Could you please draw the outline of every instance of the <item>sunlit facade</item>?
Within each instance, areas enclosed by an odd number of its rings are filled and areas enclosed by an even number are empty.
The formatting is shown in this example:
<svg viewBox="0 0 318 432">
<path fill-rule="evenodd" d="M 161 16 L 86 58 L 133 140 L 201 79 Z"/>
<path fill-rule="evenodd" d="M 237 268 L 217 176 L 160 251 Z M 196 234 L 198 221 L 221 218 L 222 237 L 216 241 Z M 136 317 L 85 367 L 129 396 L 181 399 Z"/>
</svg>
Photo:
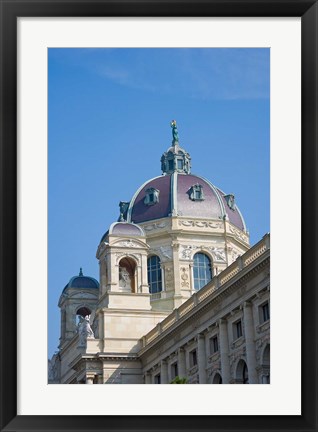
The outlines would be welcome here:
<svg viewBox="0 0 318 432">
<path fill-rule="evenodd" d="M 59 350 L 49 362 L 49 382 L 76 384 L 165 384 L 182 379 L 190 384 L 268 384 L 270 380 L 270 238 L 268 234 L 251 248 L 245 222 L 233 195 L 224 193 L 207 179 L 191 173 L 191 156 L 179 144 L 176 123 L 171 122 L 173 143 L 161 157 L 161 175 L 149 180 L 139 187 L 129 202 L 121 201 L 118 221 L 114 222 L 102 237 L 96 253 L 100 271 L 99 281 L 83 274 L 72 277 L 63 290 L 59 302 L 61 313 L 61 333 Z"/>
</svg>

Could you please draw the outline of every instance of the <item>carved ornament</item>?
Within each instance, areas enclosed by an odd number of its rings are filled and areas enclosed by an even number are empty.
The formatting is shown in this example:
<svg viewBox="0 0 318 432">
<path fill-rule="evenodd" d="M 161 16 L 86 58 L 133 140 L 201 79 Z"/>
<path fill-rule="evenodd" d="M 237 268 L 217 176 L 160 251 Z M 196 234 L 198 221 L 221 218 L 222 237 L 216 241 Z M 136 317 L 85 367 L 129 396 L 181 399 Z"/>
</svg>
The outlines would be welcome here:
<svg viewBox="0 0 318 432">
<path fill-rule="evenodd" d="M 112 246 L 118 246 L 131 248 L 135 248 L 142 247 L 141 245 L 136 242 L 135 242 L 130 239 L 129 240 L 117 242 L 115 245 Z"/>
<path fill-rule="evenodd" d="M 168 289 L 172 288 L 173 278 L 173 268 L 171 267 L 166 267 L 165 270 L 165 283 L 166 289 Z"/>
<path fill-rule="evenodd" d="M 161 229 L 165 228 L 167 224 L 165 222 L 161 222 L 159 223 L 154 223 L 147 225 L 143 226 L 143 228 L 145 231 L 149 231 Z"/>
<path fill-rule="evenodd" d="M 179 226 L 193 227 L 204 228 L 209 228 L 218 229 L 222 228 L 222 223 L 220 222 L 199 221 L 194 220 L 179 220 L 178 225 L 179 223 Z"/>
<path fill-rule="evenodd" d="M 153 248 L 150 250 L 150 254 L 151 252 L 158 255 L 159 255 L 162 262 L 168 261 L 172 259 L 172 247 L 170 246 L 162 246 L 157 248 Z"/>
<path fill-rule="evenodd" d="M 241 240 L 245 242 L 246 243 L 248 242 L 248 238 L 246 234 L 245 234 L 240 230 L 239 229 L 234 227 L 231 224 L 229 227 L 229 231 L 236 236 Z"/>
<path fill-rule="evenodd" d="M 181 286 L 184 287 L 189 287 L 189 280 L 188 282 L 189 277 L 188 272 L 188 268 L 184 267 L 181 267 Z"/>
</svg>

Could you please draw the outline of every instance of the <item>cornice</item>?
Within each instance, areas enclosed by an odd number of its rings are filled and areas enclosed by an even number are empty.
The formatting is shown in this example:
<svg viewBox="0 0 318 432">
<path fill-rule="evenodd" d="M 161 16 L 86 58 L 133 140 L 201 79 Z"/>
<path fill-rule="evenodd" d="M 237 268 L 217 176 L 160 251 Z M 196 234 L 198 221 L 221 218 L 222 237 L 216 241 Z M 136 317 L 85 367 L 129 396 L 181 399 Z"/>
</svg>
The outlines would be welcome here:
<svg viewBox="0 0 318 432">
<path fill-rule="evenodd" d="M 214 304 L 221 302 L 223 298 L 227 297 L 234 291 L 248 282 L 254 274 L 259 272 L 262 269 L 269 265 L 270 261 L 270 257 L 269 250 L 268 250 L 246 267 L 244 268 L 231 279 L 218 288 L 176 321 L 169 327 L 164 330 L 147 345 L 142 348 L 139 352 L 139 356 L 143 356 L 146 352 L 150 352 L 154 349 L 160 348 L 165 342 L 167 336 L 171 337 L 175 334 L 180 332 L 192 321 L 196 321 L 199 316 L 204 314 L 204 312 Z M 256 294 L 252 288 L 250 291 L 250 297 L 245 292 L 244 300 L 255 297 Z M 223 315 L 229 315 L 229 311 Z M 267 286 L 263 289 L 268 289 L 268 284 Z M 263 281 L 268 279 L 266 276 Z"/>
</svg>

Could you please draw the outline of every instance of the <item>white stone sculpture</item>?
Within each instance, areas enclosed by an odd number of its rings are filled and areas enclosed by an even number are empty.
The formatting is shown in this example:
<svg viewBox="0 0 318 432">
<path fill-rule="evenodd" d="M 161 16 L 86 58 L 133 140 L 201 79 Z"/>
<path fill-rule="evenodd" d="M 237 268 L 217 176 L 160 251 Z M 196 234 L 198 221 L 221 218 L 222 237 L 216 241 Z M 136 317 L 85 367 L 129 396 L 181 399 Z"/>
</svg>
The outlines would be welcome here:
<svg viewBox="0 0 318 432">
<path fill-rule="evenodd" d="M 84 319 L 83 317 L 82 320 L 79 325 L 79 346 L 86 346 L 86 342 L 88 338 L 93 339 L 95 339 L 93 331 L 90 325 L 90 316 L 86 315 Z"/>
<path fill-rule="evenodd" d="M 131 280 L 130 275 L 126 268 L 124 267 L 120 267 L 119 270 L 119 286 L 125 291 L 131 291 Z"/>
</svg>

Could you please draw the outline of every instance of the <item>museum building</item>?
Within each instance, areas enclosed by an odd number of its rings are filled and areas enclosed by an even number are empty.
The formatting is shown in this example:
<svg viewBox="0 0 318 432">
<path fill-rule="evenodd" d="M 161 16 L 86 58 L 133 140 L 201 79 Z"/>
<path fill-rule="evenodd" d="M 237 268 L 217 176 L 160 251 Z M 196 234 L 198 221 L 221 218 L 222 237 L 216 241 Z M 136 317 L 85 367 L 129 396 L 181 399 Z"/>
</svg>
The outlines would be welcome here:
<svg viewBox="0 0 318 432">
<path fill-rule="evenodd" d="M 191 159 L 189 153 L 180 146 L 176 121 L 171 121 L 173 143 L 161 157 L 162 174 L 144 183 L 136 192 L 129 202 L 120 202 L 120 217 L 101 238 L 96 254 L 100 270 L 99 281 L 83 274 L 81 269 L 78 276 L 72 277 L 63 290 L 58 303 L 61 313 L 61 334 L 58 352 L 49 361 L 49 383 L 80 384 L 165 384 L 182 380 L 190 384 L 269 384 L 270 378 L 270 234 L 266 235 L 251 248 L 246 226 L 233 194 L 226 194 L 207 179 L 191 173 Z"/>
</svg>

